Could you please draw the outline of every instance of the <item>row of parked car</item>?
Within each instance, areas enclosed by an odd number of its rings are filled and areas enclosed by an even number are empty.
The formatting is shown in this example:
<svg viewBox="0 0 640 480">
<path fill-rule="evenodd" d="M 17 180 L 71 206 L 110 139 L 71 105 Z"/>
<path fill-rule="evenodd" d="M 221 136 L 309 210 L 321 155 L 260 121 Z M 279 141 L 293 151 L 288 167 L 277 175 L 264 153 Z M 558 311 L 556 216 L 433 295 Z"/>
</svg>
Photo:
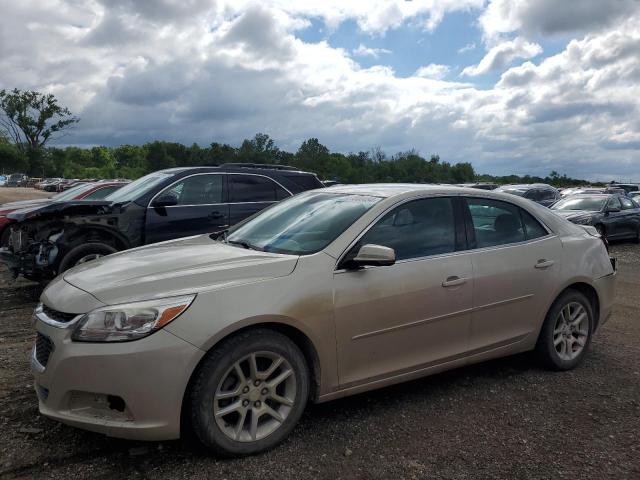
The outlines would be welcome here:
<svg viewBox="0 0 640 480">
<path fill-rule="evenodd" d="M 51 198 L 16 202 L 0 206 L 0 247 L 5 247 L 0 256 L 15 275 L 21 274 L 33 280 L 47 280 L 77 264 L 125 249 L 185 236 L 222 231 L 276 202 L 300 192 L 325 186 L 315 174 L 280 165 L 226 164 L 219 167 L 199 167 L 179 168 L 155 172 L 132 182 L 125 180 L 80 180 L 46 179 L 35 186 L 44 190 L 64 190 Z M 537 202 L 574 223 L 593 226 L 602 236 L 610 240 L 630 238 L 640 241 L 640 204 L 631 197 L 640 195 L 636 184 L 617 184 L 604 188 L 588 187 L 560 190 L 545 184 L 507 185 L 503 186 L 487 183 L 473 183 L 459 186 L 510 194 Z"/>
<path fill-rule="evenodd" d="M 548 368 L 571 370 L 583 360 L 594 332 L 607 321 L 612 309 L 616 272 L 605 245 L 593 227 L 573 224 L 512 188 L 514 195 L 446 185 L 374 184 L 324 187 L 315 175 L 284 167 L 219 166 L 158 171 L 121 187 L 103 200 L 72 200 L 38 205 L 10 213 L 12 232 L 4 258 L 13 269 L 34 277 L 59 275 L 45 289 L 35 313 L 36 340 L 31 359 L 40 412 L 61 422 L 113 436 L 141 440 L 166 440 L 188 435 L 218 454 L 236 456 L 258 453 L 276 445 L 292 431 L 309 401 L 322 402 L 489 359 L 531 350 Z"/>
</svg>

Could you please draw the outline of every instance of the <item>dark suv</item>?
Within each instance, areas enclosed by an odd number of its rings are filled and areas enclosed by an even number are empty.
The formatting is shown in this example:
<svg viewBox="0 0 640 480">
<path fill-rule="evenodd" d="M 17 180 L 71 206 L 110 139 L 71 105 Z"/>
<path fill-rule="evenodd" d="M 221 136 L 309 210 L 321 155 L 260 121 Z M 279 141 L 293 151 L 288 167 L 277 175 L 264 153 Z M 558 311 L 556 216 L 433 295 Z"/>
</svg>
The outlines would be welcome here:
<svg viewBox="0 0 640 480">
<path fill-rule="evenodd" d="M 523 197 L 534 201 L 544 206 L 548 207 L 552 205 L 561 198 L 560 192 L 552 186 L 545 184 L 520 184 L 518 185 L 505 185 L 498 188 L 494 191 L 499 192 L 507 193 Z"/>
<path fill-rule="evenodd" d="M 74 201 L 15 211 L 7 216 L 18 222 L 13 225 L 8 249 L 0 250 L 0 259 L 17 275 L 21 273 L 26 277 L 37 280 L 51 277 L 81 263 L 128 248 L 197 234 L 221 232 L 251 215 L 278 201 L 303 191 L 324 187 L 315 174 L 300 171 L 293 167 L 246 164 L 225 164 L 218 167 L 195 167 L 161 170 L 145 176 L 123 187 L 101 201 Z"/>
</svg>

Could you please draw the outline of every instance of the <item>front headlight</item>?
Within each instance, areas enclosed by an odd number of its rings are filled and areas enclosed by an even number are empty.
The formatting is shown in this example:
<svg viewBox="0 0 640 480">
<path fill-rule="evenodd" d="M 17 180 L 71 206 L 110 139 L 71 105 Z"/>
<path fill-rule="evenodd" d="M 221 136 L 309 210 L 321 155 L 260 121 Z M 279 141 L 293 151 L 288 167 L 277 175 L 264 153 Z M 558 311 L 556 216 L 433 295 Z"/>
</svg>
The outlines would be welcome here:
<svg viewBox="0 0 640 480">
<path fill-rule="evenodd" d="M 100 342 L 118 342 L 135 340 L 146 336 L 158 330 L 176 318 L 188 308 L 196 296 L 190 295 L 104 307 L 92 311 L 86 314 L 78 320 L 78 324 L 72 335 L 73 341 Z"/>
</svg>

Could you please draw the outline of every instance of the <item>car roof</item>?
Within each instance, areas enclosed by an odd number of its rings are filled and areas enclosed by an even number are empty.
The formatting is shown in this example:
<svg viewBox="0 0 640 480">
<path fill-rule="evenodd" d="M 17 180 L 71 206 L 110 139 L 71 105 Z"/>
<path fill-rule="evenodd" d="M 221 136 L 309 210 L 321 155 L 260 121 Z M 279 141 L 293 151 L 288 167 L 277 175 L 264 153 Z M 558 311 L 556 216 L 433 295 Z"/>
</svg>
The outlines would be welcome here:
<svg viewBox="0 0 640 480">
<path fill-rule="evenodd" d="M 195 173 L 212 172 L 220 171 L 220 172 L 243 173 L 247 173 L 275 175 L 315 175 L 314 173 L 292 168 L 293 167 L 283 168 L 277 165 L 271 166 L 266 164 L 263 166 L 253 166 L 254 164 L 247 166 L 243 166 L 240 164 L 224 164 L 217 166 L 204 166 L 182 167 L 178 167 L 160 170 L 160 172 L 173 174 L 178 173 L 187 173 L 191 172 Z"/>
<path fill-rule="evenodd" d="M 539 183 L 535 183 L 531 184 L 513 184 L 503 185 L 497 188 L 504 189 L 513 189 L 522 190 L 534 188 L 549 188 L 554 189 L 551 185 Z"/>
</svg>

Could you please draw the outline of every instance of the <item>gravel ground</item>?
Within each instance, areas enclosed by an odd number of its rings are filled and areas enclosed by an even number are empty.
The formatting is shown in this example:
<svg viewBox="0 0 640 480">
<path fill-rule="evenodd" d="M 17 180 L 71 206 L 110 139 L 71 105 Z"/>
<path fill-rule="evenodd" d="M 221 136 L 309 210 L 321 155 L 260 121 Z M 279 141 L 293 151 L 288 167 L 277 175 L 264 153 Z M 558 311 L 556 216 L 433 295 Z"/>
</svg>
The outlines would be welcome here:
<svg viewBox="0 0 640 480">
<path fill-rule="evenodd" d="M 640 266 L 640 246 L 620 243 L 611 249 L 619 259 L 619 277 L 617 298 L 613 317 L 594 338 L 590 352 L 582 366 L 572 372 L 556 373 L 537 368 L 528 355 L 519 355 L 461 369 L 329 403 L 309 406 L 297 428 L 284 444 L 267 454 L 236 460 L 219 460 L 180 442 L 141 443 L 118 440 L 64 426 L 39 416 L 29 373 L 28 357 L 33 337 L 30 315 L 39 293 L 38 287 L 27 283 L 10 284 L 5 276 L 0 279 L 0 478 L 138 478 L 303 479 L 310 478 L 351 479 L 425 478 L 434 479 L 520 478 L 535 479 L 562 478 L 623 479 L 640 478 Z"/>
<path fill-rule="evenodd" d="M 9 202 L 23 200 L 27 200 L 35 198 L 46 198 L 51 197 L 55 193 L 41 191 L 33 188 L 11 187 L 0 187 L 0 205 Z"/>
</svg>

